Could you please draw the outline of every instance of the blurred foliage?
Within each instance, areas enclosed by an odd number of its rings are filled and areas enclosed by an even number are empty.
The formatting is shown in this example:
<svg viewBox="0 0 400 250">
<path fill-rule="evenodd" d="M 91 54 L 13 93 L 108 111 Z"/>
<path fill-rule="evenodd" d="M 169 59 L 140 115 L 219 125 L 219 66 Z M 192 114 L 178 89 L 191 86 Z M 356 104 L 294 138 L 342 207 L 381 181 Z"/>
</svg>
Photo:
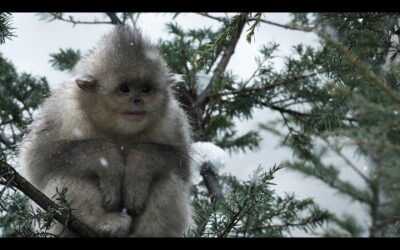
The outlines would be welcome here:
<svg viewBox="0 0 400 250">
<path fill-rule="evenodd" d="M 32 119 L 33 114 L 45 97 L 49 92 L 49 87 L 45 78 L 34 77 L 26 73 L 17 74 L 14 66 L 0 55 L 0 160 L 11 162 L 15 162 L 17 144 L 21 139 L 25 131 L 26 127 Z M 28 209 L 28 199 L 18 191 L 10 189 L 7 185 L 10 183 L 0 183 L 0 230 L 3 235 L 14 236 L 19 228 L 23 227 L 25 232 L 27 228 L 22 226 L 21 222 L 28 222 L 24 216 L 33 215 Z"/>
<path fill-rule="evenodd" d="M 49 92 L 49 87 L 45 77 L 35 77 L 26 73 L 17 73 L 14 66 L 9 62 L 0 54 L 0 137 L 0 159 L 5 160 L 11 160 L 11 157 L 15 155 L 16 144 L 21 138 L 26 127 L 31 121 L 34 110 L 37 109 Z"/>
<path fill-rule="evenodd" d="M 53 67 L 57 70 L 62 71 L 66 71 L 64 70 L 70 71 L 78 61 L 80 59 L 81 55 L 80 51 L 78 50 L 74 50 L 70 48 L 66 49 L 60 49 L 59 53 L 54 53 L 50 54 L 51 59 L 49 61 Z"/>
<path fill-rule="evenodd" d="M 45 77 L 36 77 L 26 73 L 18 73 L 12 63 L 7 60 L 0 53 L 0 160 L 8 162 L 16 162 L 17 143 L 21 140 L 27 125 L 31 122 L 34 112 L 49 93 L 49 87 Z M 10 183 L 4 183 L 0 175 L 0 235 L 16 236 L 19 230 L 25 230 L 29 227 L 23 226 L 28 222 L 27 217 L 36 213 L 30 213 L 28 198 L 17 190 L 9 186 Z M 10 25 L 12 14 L 4 13 L 0 13 L 0 43 L 4 42 L 6 38 L 14 36 L 12 33 L 13 29 Z M 41 217 L 38 214 L 34 221 L 39 222 Z"/>
<path fill-rule="evenodd" d="M 12 15 L 9 13 L 0 12 L 0 45 L 4 43 L 6 39 L 10 39 L 15 36 L 12 31 L 14 30 L 14 29 L 11 24 L 12 24 Z"/>
<path fill-rule="evenodd" d="M 400 204 L 399 187 L 400 168 L 399 161 L 400 147 L 399 126 L 400 122 L 399 111 L 400 97 L 399 90 L 400 84 L 399 71 L 399 13 L 320 13 L 316 14 L 294 15 L 293 22 L 313 26 L 320 40 L 320 45 L 316 47 L 296 46 L 293 50 L 299 55 L 287 58 L 285 75 L 310 73 L 316 76 L 306 81 L 285 86 L 283 93 L 291 97 L 286 101 L 280 102 L 279 107 L 291 108 L 294 112 L 281 112 L 281 121 L 274 124 L 263 124 L 261 127 L 282 137 L 282 144 L 291 147 L 297 159 L 286 162 L 288 167 L 305 175 L 319 179 L 338 192 L 359 203 L 365 207 L 370 219 L 367 225 L 349 215 L 335 218 L 339 229 L 328 229 L 327 236 L 399 236 L 398 231 L 395 226 Z M 343 180 L 341 174 L 344 165 L 362 179 L 362 185 Z M 353 159 L 347 157 L 343 150 L 355 148 L 358 155 L 367 161 L 367 166 L 362 165 Z M 343 160 L 345 164 L 331 164 L 325 163 L 325 159 L 330 152 Z M 302 105 L 292 105 L 293 102 Z M 282 124 L 287 129 L 281 129 Z"/>
</svg>

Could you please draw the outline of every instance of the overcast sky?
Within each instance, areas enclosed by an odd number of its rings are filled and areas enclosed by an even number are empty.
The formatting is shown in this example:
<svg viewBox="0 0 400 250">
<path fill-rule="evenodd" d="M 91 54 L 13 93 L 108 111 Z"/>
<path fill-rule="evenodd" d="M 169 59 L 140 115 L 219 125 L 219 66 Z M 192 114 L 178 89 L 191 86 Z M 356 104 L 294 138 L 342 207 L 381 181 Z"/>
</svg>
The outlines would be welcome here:
<svg viewBox="0 0 400 250">
<path fill-rule="evenodd" d="M 45 76 L 52 87 L 70 77 L 67 73 L 56 71 L 49 64 L 49 54 L 56 52 L 61 48 L 70 48 L 79 49 L 84 52 L 92 47 L 102 34 L 111 29 L 112 25 L 78 25 L 74 27 L 70 24 L 58 21 L 48 23 L 39 20 L 38 16 L 32 13 L 13 13 L 13 21 L 16 37 L 0 46 L 0 52 L 15 65 L 18 71 L 30 73 L 36 76 Z M 254 58 L 262 44 L 273 42 L 280 44 L 278 56 L 274 61 L 274 67 L 278 68 L 282 67 L 282 59 L 284 55 L 289 55 L 292 51 L 291 47 L 297 43 L 314 44 L 318 42 L 317 38 L 314 34 L 288 30 L 273 26 L 264 24 L 257 29 L 254 43 L 248 44 L 242 35 L 234 55 L 228 66 L 230 70 L 243 79 L 248 79 L 257 67 Z M 313 197 L 322 207 L 327 208 L 340 214 L 345 212 L 355 215 L 368 225 L 368 222 L 364 208 L 337 194 L 323 185 L 318 181 L 303 177 L 287 170 L 281 170 L 276 176 L 274 188 L 281 194 L 294 192 L 299 197 Z M 268 133 L 262 133 L 263 138 L 260 151 L 245 153 L 235 153 L 229 156 L 222 171 L 230 173 L 242 179 L 246 179 L 252 171 L 260 165 L 263 167 L 268 168 L 292 157 L 292 153 L 287 149 L 280 147 L 278 138 Z M 165 23 L 171 21 L 172 15 L 165 13 L 147 13 L 140 16 L 138 25 L 146 36 L 155 42 L 159 39 L 168 39 Z M 174 21 L 184 28 L 212 27 L 216 28 L 219 24 L 215 21 L 196 14 L 186 13 L 178 16 Z M 267 110 L 256 110 L 252 121 L 236 121 L 237 129 L 244 132 L 252 128 L 256 128 L 258 123 L 266 122 L 277 116 L 274 112 Z M 264 18 L 284 24 L 288 19 L 288 15 L 284 13 L 265 14 Z M 355 175 L 348 171 L 343 171 L 344 177 L 360 183 Z M 74 15 L 90 21 L 94 13 Z M 338 159 L 333 156 L 325 160 L 337 163 Z M 296 231 L 293 236 L 305 236 L 305 233 Z M 354 156 L 353 152 L 347 151 L 350 157 Z M 357 164 L 365 164 L 361 162 Z"/>
</svg>

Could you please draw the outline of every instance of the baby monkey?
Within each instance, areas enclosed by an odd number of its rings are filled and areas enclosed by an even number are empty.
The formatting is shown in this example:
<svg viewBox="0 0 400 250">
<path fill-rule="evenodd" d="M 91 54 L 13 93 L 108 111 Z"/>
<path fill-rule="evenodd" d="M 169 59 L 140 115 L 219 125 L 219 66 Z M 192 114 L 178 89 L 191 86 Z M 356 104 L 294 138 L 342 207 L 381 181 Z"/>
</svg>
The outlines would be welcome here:
<svg viewBox="0 0 400 250">
<path fill-rule="evenodd" d="M 190 127 L 185 113 L 179 104 L 172 87 L 177 81 L 175 75 L 171 73 L 156 47 L 143 38 L 139 31 L 126 27 L 120 26 L 104 36 L 94 48 L 78 62 L 73 71 L 74 77 L 57 87 L 45 101 L 34 121 L 29 127 L 20 147 L 20 158 L 23 172 L 32 183 L 50 198 L 56 193 L 56 188 L 68 187 L 67 198 L 73 210 L 72 213 L 100 235 L 112 237 L 141 236 L 183 236 L 191 223 L 191 208 L 189 199 L 190 173 L 189 159 L 191 138 Z M 70 232 L 57 223 L 52 232 L 64 236 L 75 236 Z"/>
</svg>

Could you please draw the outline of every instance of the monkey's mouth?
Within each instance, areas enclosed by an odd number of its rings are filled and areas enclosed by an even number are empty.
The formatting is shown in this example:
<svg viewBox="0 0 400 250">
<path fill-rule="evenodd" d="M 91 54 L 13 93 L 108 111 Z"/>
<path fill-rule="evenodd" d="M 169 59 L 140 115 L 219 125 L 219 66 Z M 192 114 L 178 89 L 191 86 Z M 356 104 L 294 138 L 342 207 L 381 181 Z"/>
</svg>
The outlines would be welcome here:
<svg viewBox="0 0 400 250">
<path fill-rule="evenodd" d="M 143 111 L 123 111 L 122 114 L 125 115 L 145 115 L 145 112 Z"/>
<path fill-rule="evenodd" d="M 127 120 L 132 121 L 139 121 L 143 119 L 145 115 L 145 112 L 143 111 L 125 111 L 121 112 L 122 117 Z"/>
</svg>

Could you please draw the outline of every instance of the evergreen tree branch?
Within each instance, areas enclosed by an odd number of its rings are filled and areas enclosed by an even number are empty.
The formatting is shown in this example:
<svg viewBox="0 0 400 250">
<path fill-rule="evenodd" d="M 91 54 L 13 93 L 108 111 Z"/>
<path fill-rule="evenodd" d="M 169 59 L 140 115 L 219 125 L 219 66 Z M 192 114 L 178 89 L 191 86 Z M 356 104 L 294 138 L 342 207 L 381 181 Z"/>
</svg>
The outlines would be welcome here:
<svg viewBox="0 0 400 250">
<path fill-rule="evenodd" d="M 210 93 L 211 95 L 213 91 L 212 89 L 215 82 L 224 72 L 232 56 L 246 22 L 247 17 L 247 13 L 243 13 L 235 16 L 231 22 L 231 26 L 221 33 L 217 39 L 218 41 L 216 47 L 221 45 L 217 45 L 229 35 L 230 39 L 227 43 L 223 50 L 223 55 L 215 69 L 211 78 L 207 86 L 194 102 L 192 106 L 193 106 L 195 127 L 194 132 L 195 139 L 198 141 L 205 141 L 208 139 L 205 133 L 202 123 L 202 115 L 204 111 L 204 107 L 209 100 Z M 231 32 L 231 34 L 227 33 Z"/>
<path fill-rule="evenodd" d="M 23 177 L 18 174 L 16 170 L 4 161 L 0 160 L 0 177 L 3 178 L 13 186 L 19 190 L 40 206 L 40 207 L 46 211 L 53 210 L 60 211 L 59 213 L 55 213 L 54 218 L 62 224 L 67 226 L 71 231 L 82 237 L 98 237 L 98 235 L 86 225 L 79 220 L 68 211 L 62 210 L 62 208 L 36 188 Z"/>
<path fill-rule="evenodd" d="M 209 97 L 218 97 L 233 94 L 253 94 L 258 92 L 270 90 L 275 88 L 278 87 L 284 86 L 290 83 L 292 83 L 296 81 L 303 80 L 313 76 L 317 75 L 315 72 L 314 74 L 298 76 L 276 82 L 269 83 L 259 87 L 247 87 L 235 90 L 222 92 L 214 93 L 209 94 Z"/>
<path fill-rule="evenodd" d="M 397 103 L 400 103 L 400 97 L 395 90 L 392 89 L 382 82 L 382 80 L 378 78 L 374 72 L 365 64 L 352 55 L 348 49 L 344 46 L 329 36 L 322 34 L 321 35 L 326 41 L 328 46 L 332 46 L 334 48 L 349 62 L 359 71 L 361 75 L 370 80 L 370 81 L 375 87 L 383 92 L 387 96 Z"/>
<path fill-rule="evenodd" d="M 357 138 L 357 140 L 350 142 L 347 144 L 353 145 L 364 146 L 369 145 L 377 147 L 388 148 L 393 150 L 398 154 L 400 154 L 400 146 L 398 145 L 393 144 L 384 140 L 358 140 Z M 337 132 L 335 133 L 339 135 L 341 134 L 347 136 L 345 135 L 349 135 L 343 131 L 344 132 Z"/>
<path fill-rule="evenodd" d="M 207 100 L 212 92 L 212 88 L 216 79 L 222 75 L 226 68 L 234 52 L 246 22 L 242 20 L 238 22 L 237 27 L 232 31 L 231 37 L 223 51 L 223 54 L 221 59 L 213 72 L 213 74 L 207 86 L 199 96 L 194 105 L 196 107 L 203 108 Z M 241 18 L 240 14 L 237 18 Z"/>
<path fill-rule="evenodd" d="M 300 117 L 311 117 L 311 114 L 307 113 L 304 113 L 289 109 L 283 108 L 278 106 L 272 105 L 266 102 L 261 103 L 266 107 L 267 107 L 273 110 L 278 111 L 281 113 L 285 113 L 293 116 Z"/>
<path fill-rule="evenodd" d="M 275 26 L 286 29 L 295 30 L 297 31 L 312 32 L 315 30 L 315 27 L 308 26 L 304 27 L 291 25 L 287 25 L 278 23 L 264 19 L 261 19 L 249 18 L 248 21 L 259 21 L 259 22 Z M 220 22 L 224 22 L 225 20 L 224 18 L 213 16 L 206 12 L 198 12 L 200 13 L 195 13 L 203 16 Z"/>
<path fill-rule="evenodd" d="M 305 27 L 290 25 L 281 24 L 267 20 L 263 19 L 260 19 L 260 22 L 263 23 L 275 26 L 286 29 L 294 30 L 299 31 L 310 32 L 312 32 L 316 29 L 313 27 L 307 26 Z M 249 21 L 253 21 L 253 18 L 249 18 Z"/>
<path fill-rule="evenodd" d="M 343 159 L 349 167 L 359 175 L 367 184 L 371 184 L 371 180 L 354 165 L 340 150 L 329 142 L 326 138 L 322 137 L 320 137 L 326 144 L 330 149 L 334 151 L 337 155 Z"/>
<path fill-rule="evenodd" d="M 16 36 L 11 32 L 15 29 L 11 26 L 11 21 L 12 15 L 9 13 L 0 12 L 0 44 L 2 44 L 4 43 L 6 39 L 11 39 L 9 38 Z"/>
<path fill-rule="evenodd" d="M 235 226 L 239 221 L 239 216 L 243 210 L 241 208 L 240 210 L 234 213 L 229 222 L 229 223 L 226 227 L 223 232 L 218 235 L 218 238 L 226 238 L 230 232 Z"/>
<path fill-rule="evenodd" d="M 373 202 L 368 198 L 363 195 L 361 191 L 350 183 L 339 179 L 337 175 L 332 176 L 331 170 L 326 167 L 321 165 L 321 162 L 319 167 L 315 171 L 314 168 L 310 166 L 306 166 L 303 164 L 294 164 L 288 163 L 288 166 L 292 169 L 302 173 L 308 176 L 312 176 L 320 180 L 327 185 L 332 188 L 349 197 L 362 203 L 370 205 Z"/>
</svg>

